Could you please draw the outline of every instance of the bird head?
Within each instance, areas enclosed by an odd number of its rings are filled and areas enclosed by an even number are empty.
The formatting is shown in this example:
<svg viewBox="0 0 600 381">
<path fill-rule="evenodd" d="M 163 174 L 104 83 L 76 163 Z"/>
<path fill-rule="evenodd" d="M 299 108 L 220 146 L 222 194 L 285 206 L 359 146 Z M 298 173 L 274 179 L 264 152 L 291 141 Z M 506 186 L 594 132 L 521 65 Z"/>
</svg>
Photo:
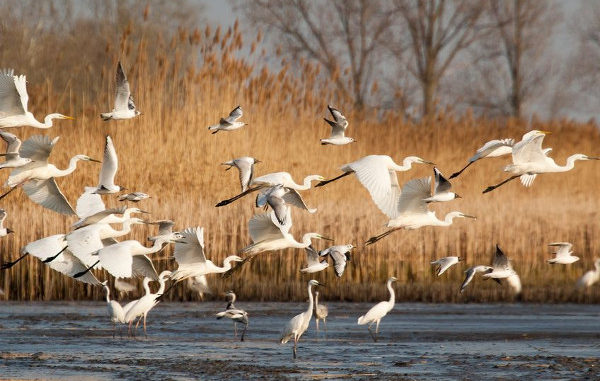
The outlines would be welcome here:
<svg viewBox="0 0 600 381">
<path fill-rule="evenodd" d="M 465 213 L 457 212 L 459 213 L 458 216 L 459 217 L 467 218 L 476 219 L 476 217 L 471 215 L 463 214 Z"/>
<path fill-rule="evenodd" d="M 311 238 L 317 239 L 321 239 L 330 241 L 334 241 L 333 239 L 325 237 L 317 233 L 309 233 L 311 234 Z"/>
<path fill-rule="evenodd" d="M 236 255 L 234 255 L 226 258 L 225 261 L 234 262 L 243 262 L 244 260 L 244 259 Z"/>
<path fill-rule="evenodd" d="M 256 164 L 261 163 L 262 161 L 258 159 L 254 158 L 251 159 L 253 159 L 253 163 Z"/>
<path fill-rule="evenodd" d="M 592 157 L 582 154 L 576 154 L 578 155 L 573 155 L 575 156 L 575 160 L 600 160 L 600 158 L 598 157 Z"/>
<path fill-rule="evenodd" d="M 74 156 L 79 160 L 86 161 L 90 161 L 99 163 L 103 163 L 99 160 L 97 160 L 90 157 L 86 155 L 79 154 L 79 155 Z"/>
<path fill-rule="evenodd" d="M 389 278 L 388 281 L 393 282 L 397 281 L 397 278 L 393 276 Z"/>
<path fill-rule="evenodd" d="M 456 258 L 459 258 L 457 260 L 460 262 L 463 260 L 460 256 Z"/>
<path fill-rule="evenodd" d="M 428 161 L 416 156 L 407 156 L 404 161 L 406 161 L 420 164 L 424 164 L 435 165 L 435 163 Z"/>
<path fill-rule="evenodd" d="M 140 111 L 136 110 L 135 111 L 135 115 L 138 116 L 142 114 Z"/>
<path fill-rule="evenodd" d="M 51 119 L 64 119 L 73 120 L 76 118 L 69 116 L 68 116 L 58 113 L 52 113 L 54 114 L 50 114 L 47 116 Z"/>
<path fill-rule="evenodd" d="M 454 194 L 454 199 L 457 199 L 462 198 L 459 194 L 455 193 Z"/>
<path fill-rule="evenodd" d="M 325 285 L 313 279 L 308 282 L 309 285 L 314 286 L 325 286 Z"/>
<path fill-rule="evenodd" d="M 7 230 L 7 234 L 10 234 L 15 232 L 11 229 L 9 228 L 5 229 Z"/>
</svg>

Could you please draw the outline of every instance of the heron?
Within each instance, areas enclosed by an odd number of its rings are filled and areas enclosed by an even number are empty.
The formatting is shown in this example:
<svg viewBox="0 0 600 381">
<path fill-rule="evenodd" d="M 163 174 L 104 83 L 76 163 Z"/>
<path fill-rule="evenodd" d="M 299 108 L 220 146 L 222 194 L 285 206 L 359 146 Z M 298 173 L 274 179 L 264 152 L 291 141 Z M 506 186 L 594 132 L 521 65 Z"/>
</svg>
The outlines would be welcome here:
<svg viewBox="0 0 600 381">
<path fill-rule="evenodd" d="M 378 330 L 381 319 L 384 317 L 393 309 L 395 301 L 395 293 L 392 287 L 393 282 L 397 281 L 397 277 L 390 277 L 387 281 L 386 286 L 390 293 L 390 297 L 388 301 L 383 301 L 377 304 L 370 309 L 366 314 L 359 317 L 358 320 L 358 325 L 368 324 L 368 329 L 371 336 L 376 343 L 378 339 Z M 374 335 L 371 328 L 373 324 L 376 324 L 376 327 Z"/>
</svg>

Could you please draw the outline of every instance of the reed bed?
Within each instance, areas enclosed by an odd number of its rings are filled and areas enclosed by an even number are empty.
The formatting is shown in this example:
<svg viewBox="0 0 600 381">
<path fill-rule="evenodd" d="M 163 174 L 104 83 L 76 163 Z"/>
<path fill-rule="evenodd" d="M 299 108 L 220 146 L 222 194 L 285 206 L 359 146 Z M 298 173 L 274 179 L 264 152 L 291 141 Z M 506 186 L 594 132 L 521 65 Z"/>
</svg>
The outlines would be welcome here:
<svg viewBox="0 0 600 381">
<path fill-rule="evenodd" d="M 523 122 L 489 120 L 443 111 L 436 117 L 416 124 L 403 119 L 402 114 L 387 110 L 371 109 L 358 113 L 352 111 L 347 99 L 331 90 L 318 68 L 306 62 L 289 63 L 283 57 L 277 66 L 263 53 L 260 34 L 250 42 L 243 39 L 237 24 L 228 30 L 181 30 L 170 38 L 133 38 L 130 29 L 121 34 L 119 44 L 106 44 L 103 55 L 70 63 L 68 74 L 64 66 L 39 63 L 39 59 L 21 59 L 16 71 L 29 74 L 30 109 L 36 116 L 55 111 L 76 116 L 74 123 L 63 121 L 48 131 L 25 128 L 14 130 L 23 139 L 36 134 L 62 136 L 50 159 L 62 168 L 70 157 L 81 152 L 100 159 L 106 134 L 113 138 L 120 161 L 117 183 L 153 196 L 139 205 L 157 219 L 174 219 L 179 230 L 189 226 L 205 226 L 206 253 L 218 262 L 250 243 L 246 222 L 257 212 L 250 196 L 220 209 L 214 204 L 239 192 L 237 174 L 218 164 L 246 154 L 264 161 L 255 167 L 257 175 L 288 170 L 299 183 L 305 175 L 337 176 L 340 166 L 369 154 L 386 154 L 398 161 L 413 154 L 435 162 L 447 176 L 464 165 L 475 149 L 490 138 L 519 137 L 530 127 L 554 132 L 544 142 L 555 149 L 552 154 L 559 163 L 575 151 L 600 157 L 597 124 L 557 120 L 526 126 Z M 263 253 L 232 278 L 208 277 L 217 298 L 224 289 L 234 289 L 241 300 L 304 300 L 306 281 L 313 277 L 329 285 L 323 292 L 325 300 L 370 301 L 386 299 L 385 278 L 396 275 L 398 300 L 434 302 L 483 302 L 516 300 L 507 288 L 476 278 L 463 295 L 457 293 L 467 266 L 490 263 L 497 242 L 512 261 L 524 284 L 521 300 L 535 302 L 600 302 L 599 287 L 576 292 L 574 281 L 591 267 L 600 250 L 597 189 L 600 185 L 600 169 L 596 162 L 580 162 L 569 173 L 539 176 L 532 188 L 524 188 L 515 181 L 485 196 L 480 191 L 506 177 L 502 170 L 509 157 L 479 161 L 453 182 L 462 199 L 432 206 L 439 216 L 453 209 L 477 216 L 478 220 L 457 219 L 451 227 L 398 232 L 365 250 L 361 245 L 367 238 L 384 230 L 387 220 L 370 199 L 367 192 L 353 176 L 303 193 L 308 204 L 319 209 L 315 215 L 295 211 L 292 232 L 296 238 L 311 230 L 334 238 L 337 244 L 353 243 L 358 246 L 343 277 L 336 279 L 331 270 L 308 276 L 299 272 L 306 259 L 303 250 Z M 100 299 L 103 289 L 84 285 L 53 271 L 33 257 L 0 274 L 6 300 Z M 5 224 L 17 232 L 0 240 L 2 261 L 14 260 L 25 243 L 50 235 L 67 232 L 75 220 L 41 208 L 17 190 L 0 204 L 10 214 Z M 114 71 L 118 59 L 123 59 L 135 100 L 143 115 L 131 121 L 101 122 L 98 113 L 112 109 Z M 319 140 L 330 132 L 323 119 L 328 101 L 344 109 L 350 122 L 349 133 L 358 143 L 339 147 L 319 145 Z M 95 184 L 100 166 L 82 162 L 73 174 L 57 181 L 72 204 L 87 185 Z M 548 266 L 548 242 L 569 240 L 582 260 L 570 266 Z M 206 128 L 241 103 L 248 126 L 231 133 L 210 134 Z M 460 255 L 466 261 L 437 278 L 428 262 L 448 255 Z M 418 165 L 410 171 L 398 174 L 400 183 L 432 174 L 431 166 Z M 172 247 L 154 256 L 157 269 L 173 269 Z M 198 296 L 181 284 L 167 297 L 171 300 L 196 300 Z M 137 227 L 128 238 L 143 241 L 153 230 L 152 226 Z M 108 207 L 118 205 L 115 196 L 104 196 Z M 317 249 L 325 248 L 325 242 L 316 242 Z M 108 275 L 100 271 L 97 276 L 104 280 Z"/>
</svg>

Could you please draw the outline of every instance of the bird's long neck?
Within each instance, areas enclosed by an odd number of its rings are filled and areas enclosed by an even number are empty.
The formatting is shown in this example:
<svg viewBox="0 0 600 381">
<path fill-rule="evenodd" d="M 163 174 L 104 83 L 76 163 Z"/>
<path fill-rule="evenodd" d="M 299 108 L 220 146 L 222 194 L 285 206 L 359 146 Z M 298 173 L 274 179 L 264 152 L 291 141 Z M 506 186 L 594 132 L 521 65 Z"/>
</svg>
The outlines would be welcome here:
<svg viewBox="0 0 600 381">
<path fill-rule="evenodd" d="M 46 115 L 44 119 L 44 123 L 40 123 L 40 127 L 39 125 L 38 128 L 49 128 L 53 126 L 53 115 L 51 114 L 47 115 Z"/>
<path fill-rule="evenodd" d="M 310 283 L 308 286 L 309 304 L 307 311 L 307 315 L 308 313 L 311 317 L 312 316 L 312 312 L 314 307 L 312 291 L 311 290 L 312 285 Z"/>
<path fill-rule="evenodd" d="M 393 306 L 395 302 L 395 293 L 393 288 L 392 287 L 392 281 L 388 281 L 387 283 L 387 287 L 389 291 L 390 295 L 389 303 Z"/>
<path fill-rule="evenodd" d="M 318 178 L 319 177 L 315 175 L 311 175 L 304 178 L 303 183 L 302 185 L 296 184 L 297 186 L 296 190 L 306 190 L 311 188 L 311 181 L 312 181 Z"/>
<path fill-rule="evenodd" d="M 408 158 L 406 158 L 403 160 L 403 164 L 401 166 L 393 162 L 392 169 L 398 171 L 406 171 L 411 169 L 412 165 L 412 160 Z"/>
<path fill-rule="evenodd" d="M 574 168 L 575 162 L 577 159 L 578 161 L 577 155 L 572 155 L 567 158 L 566 163 L 564 166 L 556 165 L 556 166 L 553 171 L 554 172 L 565 172 L 570 170 Z"/>
<path fill-rule="evenodd" d="M 160 285 L 158 290 L 156 294 L 161 295 L 164 293 L 166 281 L 167 278 L 161 277 L 159 279 L 159 283 Z"/>
<path fill-rule="evenodd" d="M 230 270 L 232 266 L 231 264 L 232 258 L 228 257 L 226 258 L 225 258 L 223 263 L 223 267 L 220 267 L 216 266 L 219 270 L 219 272 L 225 272 Z M 235 299 L 235 297 L 233 297 L 233 302 Z"/>
<path fill-rule="evenodd" d="M 162 249 L 163 245 L 166 241 L 163 239 L 157 239 L 151 247 L 143 247 L 139 252 L 140 255 L 151 254 L 157 252 Z"/>
<path fill-rule="evenodd" d="M 453 223 L 453 219 L 459 215 L 455 212 L 451 212 L 447 214 L 446 215 L 444 219 L 444 220 L 439 222 L 439 226 L 448 226 L 452 224 Z"/>
<path fill-rule="evenodd" d="M 55 177 L 59 177 L 68 175 L 75 171 L 76 167 L 77 167 L 77 163 L 80 159 L 77 157 L 72 157 L 69 162 L 69 166 L 66 169 L 62 170 L 58 169 L 56 174 Z"/>
<path fill-rule="evenodd" d="M 110 289 L 105 284 L 104 288 L 106 292 L 106 302 L 109 303 L 110 303 Z"/>
<path fill-rule="evenodd" d="M 303 243 L 297 242 L 295 240 L 295 247 L 300 248 L 305 248 L 311 245 L 311 240 L 312 236 L 311 233 L 304 234 L 302 242 Z"/>
<path fill-rule="evenodd" d="M 149 285 L 149 278 L 145 278 L 143 283 L 143 287 L 145 291 L 145 295 L 147 295 L 151 293 L 151 291 Z"/>
</svg>

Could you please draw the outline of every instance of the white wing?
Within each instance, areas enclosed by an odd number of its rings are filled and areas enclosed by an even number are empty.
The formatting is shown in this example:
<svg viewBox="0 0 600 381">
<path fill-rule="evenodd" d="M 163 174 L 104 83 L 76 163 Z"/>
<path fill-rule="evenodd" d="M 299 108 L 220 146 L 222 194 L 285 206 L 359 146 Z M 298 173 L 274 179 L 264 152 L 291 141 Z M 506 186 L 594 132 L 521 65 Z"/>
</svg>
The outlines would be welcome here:
<svg viewBox="0 0 600 381">
<path fill-rule="evenodd" d="M 556 255 L 556 257 L 569 257 L 572 248 L 572 244 L 567 242 L 558 242 L 554 243 L 550 243 L 549 246 L 554 247 L 559 247 L 554 252 Z"/>
<path fill-rule="evenodd" d="M 14 76 L 14 71 L 11 69 L 0 70 L 0 118 L 17 115 L 24 115 L 27 111 L 28 96 L 26 90 L 26 81 L 24 75 L 18 76 Z"/>
<path fill-rule="evenodd" d="M 305 248 L 306 255 L 307 257 L 307 261 L 308 267 L 315 265 L 318 265 L 320 262 L 320 257 L 318 252 L 311 246 L 313 245 L 309 245 L 309 246 Z"/>
<path fill-rule="evenodd" d="M 413 179 L 404 184 L 402 190 L 398 203 L 398 209 L 401 214 L 425 214 L 428 212 L 427 203 L 423 200 L 431 196 L 431 180 L 430 176 L 425 178 Z"/>
<path fill-rule="evenodd" d="M 66 248 L 67 244 L 64 233 L 51 236 L 47 237 L 29 243 L 22 249 L 21 253 L 28 253 L 38 258 L 43 261 L 57 254 L 62 250 Z"/>
<path fill-rule="evenodd" d="M 271 213 L 266 213 L 264 214 L 256 215 L 252 217 L 249 221 L 248 226 L 249 233 L 254 243 L 266 240 L 279 239 L 284 238 L 284 237 L 280 229 L 274 224 L 272 220 Z"/>
<path fill-rule="evenodd" d="M 107 247 L 106 247 L 98 251 L 98 259 L 102 267 L 115 277 L 124 278 L 129 278 L 133 276 L 132 269 L 133 259 L 130 250 L 129 241 L 124 241 Z"/>
<path fill-rule="evenodd" d="M 485 157 L 495 150 L 501 147 L 513 147 L 515 143 L 513 139 L 502 139 L 498 140 L 492 140 L 486 143 L 481 147 L 477 150 L 475 155 L 468 160 L 472 162 Z"/>
<path fill-rule="evenodd" d="M 114 180 L 118 167 L 118 158 L 111 138 L 107 135 L 106 142 L 103 160 L 99 178 L 99 187 L 104 186 L 105 188 L 114 187 Z"/>
<path fill-rule="evenodd" d="M 435 188 L 434 194 L 437 194 L 446 192 L 450 191 L 450 190 L 452 186 L 450 182 L 446 179 L 438 169 L 434 167 L 435 185 L 434 190 Z"/>
<path fill-rule="evenodd" d="M 528 187 L 530 187 L 533 183 L 535 179 L 537 176 L 537 174 L 523 174 L 519 178 L 523 186 Z"/>
<path fill-rule="evenodd" d="M 343 130 L 345 130 L 348 124 L 346 117 L 338 110 L 329 105 L 327 106 L 334 119 L 336 123 L 340 125 Z"/>
<path fill-rule="evenodd" d="M 76 273 L 84 272 L 87 268 L 80 260 L 67 250 L 66 250 L 55 259 L 47 263 L 48 266 L 53 269 L 72 278 Z M 88 271 L 83 275 L 75 279 L 80 282 L 91 284 L 96 286 L 101 284 L 92 272 Z"/>
<path fill-rule="evenodd" d="M 86 226 L 80 229 L 75 230 L 68 234 L 66 237 L 70 251 L 77 257 L 81 259 L 85 264 L 94 263 L 93 258 L 90 258 L 92 253 L 96 252 L 104 247 L 100 235 L 100 230 L 104 227 L 99 224 L 91 224 L 93 225 Z"/>
<path fill-rule="evenodd" d="M 206 260 L 204 249 L 203 228 L 199 227 L 194 228 L 187 228 L 179 233 L 184 237 L 176 241 L 174 255 L 176 260 L 179 265 L 197 263 L 204 263 Z"/>
<path fill-rule="evenodd" d="M 343 250 L 339 250 L 338 248 L 334 247 L 329 249 L 329 256 L 333 259 L 335 272 L 337 277 L 341 277 L 345 269 L 348 260 L 350 260 L 350 251 L 343 252 Z"/>
<path fill-rule="evenodd" d="M 159 281 L 159 276 L 151 260 L 145 255 L 137 255 L 132 257 L 132 276 L 147 277 L 155 281 Z"/>
<path fill-rule="evenodd" d="M 227 118 L 225 118 L 226 121 L 230 124 L 231 124 L 236 121 L 243 116 L 243 114 L 241 106 L 238 106 L 232 110 Z"/>
<path fill-rule="evenodd" d="M 58 187 L 53 177 L 46 180 L 30 180 L 24 183 L 23 189 L 32 201 L 43 206 L 44 207 L 62 214 L 69 215 L 77 215 Z"/>
<path fill-rule="evenodd" d="M 232 160 L 239 171 L 239 178 L 242 190 L 242 192 L 246 190 L 253 176 L 253 164 L 246 160 L 236 159 Z"/>
<path fill-rule="evenodd" d="M 29 158 L 34 161 L 40 162 L 47 163 L 48 158 L 54 146 L 60 138 L 56 136 L 52 141 L 48 136 L 42 135 L 37 135 L 31 137 L 23 142 L 19 152 L 20 156 L 25 158 Z"/>
<path fill-rule="evenodd" d="M 79 218 L 83 219 L 105 210 L 105 205 L 102 200 L 101 195 L 89 192 L 87 190 L 78 198 L 76 206 L 76 213 Z M 97 188 L 90 187 L 89 189 L 93 191 Z"/>
<path fill-rule="evenodd" d="M 515 273 L 506 278 L 506 280 L 509 285 L 513 290 L 514 292 L 518 294 L 521 292 L 522 288 L 520 277 Z"/>
<path fill-rule="evenodd" d="M 0 136 L 7 144 L 6 154 L 18 154 L 21 144 L 21 142 L 16 135 L 4 131 L 0 131 Z"/>
<path fill-rule="evenodd" d="M 116 76 L 116 92 L 115 103 L 114 110 L 128 110 L 129 106 L 130 91 L 130 87 L 120 61 L 119 60 L 118 64 Z"/>
<path fill-rule="evenodd" d="M 518 164 L 532 162 L 542 162 L 546 159 L 546 155 L 544 153 L 542 149 L 542 143 L 544 138 L 544 134 L 539 136 L 535 136 L 524 141 L 519 142 L 513 146 L 513 151 L 512 155 L 514 164 Z"/>
</svg>

